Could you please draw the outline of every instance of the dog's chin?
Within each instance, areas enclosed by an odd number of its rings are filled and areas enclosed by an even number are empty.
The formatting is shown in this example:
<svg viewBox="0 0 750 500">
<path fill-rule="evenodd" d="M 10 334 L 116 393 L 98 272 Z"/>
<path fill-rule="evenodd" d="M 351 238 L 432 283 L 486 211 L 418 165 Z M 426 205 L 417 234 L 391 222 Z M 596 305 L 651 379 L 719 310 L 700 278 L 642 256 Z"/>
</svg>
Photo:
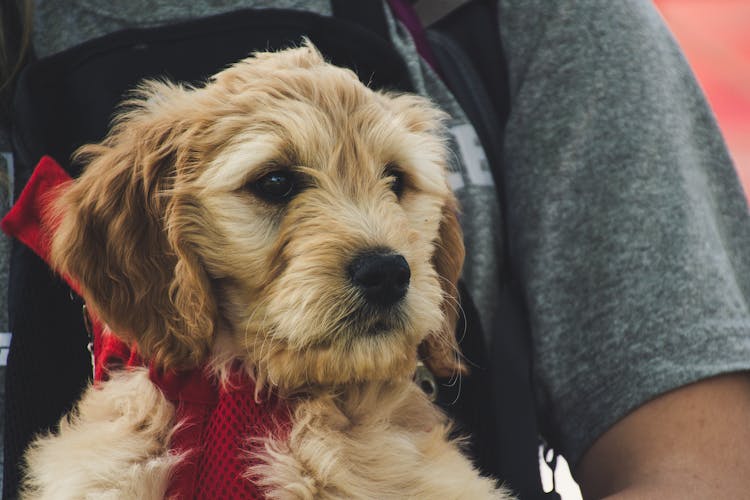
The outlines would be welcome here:
<svg viewBox="0 0 750 500">
<path fill-rule="evenodd" d="M 356 342 L 366 338 L 376 339 L 380 337 L 406 335 L 410 330 L 408 323 L 402 312 L 398 309 L 391 311 L 381 311 L 376 309 L 366 308 L 362 308 L 355 313 L 341 320 L 334 329 L 339 333 L 335 337 L 340 338 L 342 342 Z"/>
<path fill-rule="evenodd" d="M 399 379 L 411 376 L 415 368 L 417 347 L 422 337 L 409 329 L 402 321 L 391 319 L 373 319 L 356 327 L 349 326 L 345 335 L 340 336 L 331 342 L 308 345 L 300 348 L 282 345 L 267 357 L 259 368 L 269 385 L 283 393 L 326 387 L 333 387 L 362 382 Z"/>
</svg>

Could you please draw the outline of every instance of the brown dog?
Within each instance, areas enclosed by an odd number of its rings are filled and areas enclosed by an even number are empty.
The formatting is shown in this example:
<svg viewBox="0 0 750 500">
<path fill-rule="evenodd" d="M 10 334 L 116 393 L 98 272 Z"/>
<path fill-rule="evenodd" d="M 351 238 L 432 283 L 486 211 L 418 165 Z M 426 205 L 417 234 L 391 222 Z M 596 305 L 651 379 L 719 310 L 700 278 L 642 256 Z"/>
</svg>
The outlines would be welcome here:
<svg viewBox="0 0 750 500">
<path fill-rule="evenodd" d="M 77 155 L 88 167 L 57 203 L 59 228 L 51 246 L 55 269 L 79 280 L 86 301 L 110 327 L 159 367 L 182 369 L 208 365 L 220 381 L 240 364 L 261 390 L 287 398 L 293 408 L 288 438 L 267 440 L 258 456 L 262 463 L 247 471 L 273 498 L 508 498 L 507 493 L 488 478 L 482 478 L 449 437 L 450 424 L 411 381 L 418 355 L 438 375 L 462 372 L 453 333 L 457 314 L 456 287 L 464 252 L 454 198 L 446 182 L 446 150 L 440 136 L 442 115 L 421 97 L 373 92 L 362 84 L 352 72 L 327 64 L 309 42 L 300 48 L 252 56 L 221 72 L 200 89 L 156 82 L 144 84 L 101 144 L 84 146 Z M 64 419 L 59 433 L 38 439 L 28 453 L 27 496 L 47 498 L 162 498 L 179 456 L 169 453 L 169 440 L 175 426 L 174 410 L 141 369 L 113 375 L 111 380 L 87 391 L 73 418 Z"/>
</svg>

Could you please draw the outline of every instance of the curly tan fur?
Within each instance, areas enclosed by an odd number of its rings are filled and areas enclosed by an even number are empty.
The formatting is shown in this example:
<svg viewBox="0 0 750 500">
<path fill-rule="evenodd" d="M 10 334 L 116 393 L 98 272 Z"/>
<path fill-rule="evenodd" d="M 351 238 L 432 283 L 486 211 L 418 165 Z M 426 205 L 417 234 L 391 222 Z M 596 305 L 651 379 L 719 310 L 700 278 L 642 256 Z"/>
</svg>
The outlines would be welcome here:
<svg viewBox="0 0 750 500">
<path fill-rule="evenodd" d="M 85 300 L 116 333 L 135 343 L 146 358 L 166 368 L 191 368 L 208 363 L 220 378 L 239 362 L 255 379 L 259 389 L 269 389 L 296 401 L 290 440 L 265 443 L 264 465 L 247 473 L 279 498 L 445 497 L 508 498 L 490 479 L 481 478 L 448 435 L 449 423 L 409 381 L 419 355 L 439 376 L 464 372 L 453 333 L 458 315 L 457 283 L 465 256 L 455 200 L 446 182 L 446 151 L 441 136 L 443 115 L 421 97 L 374 92 L 360 83 L 352 72 L 327 64 L 311 43 L 277 53 L 259 53 L 218 73 L 203 87 L 195 88 L 160 82 L 144 83 L 126 104 L 104 142 L 83 147 L 75 157 L 86 164 L 85 172 L 61 197 L 53 215 L 59 228 L 51 245 L 54 267 L 80 281 Z M 355 256 L 375 249 L 402 255 L 411 271 L 407 295 L 386 311 L 369 309 L 346 269 Z M 293 173 L 300 190 L 280 204 L 260 196 L 257 185 L 268 174 L 282 170 Z M 54 436 L 40 439 L 29 456 L 31 483 L 39 471 L 35 456 L 59 439 Z M 403 179 L 403 191 L 393 191 L 394 171 Z"/>
<path fill-rule="evenodd" d="M 465 499 L 509 498 L 491 479 L 478 477 L 470 462 L 461 454 L 459 443 L 449 440 L 451 428 L 444 415 L 431 404 L 416 385 L 399 383 L 357 384 L 341 395 L 328 394 L 306 400 L 297 406 L 293 420 L 294 424 L 290 438 L 286 441 L 270 441 L 265 443 L 264 464 L 248 470 L 248 477 L 267 487 L 268 498 L 279 499 L 371 499 L 438 498 Z"/>
<path fill-rule="evenodd" d="M 165 497 L 170 472 L 182 457 L 170 453 L 168 445 L 173 426 L 174 408 L 149 380 L 147 371 L 142 369 L 118 374 L 95 390 L 88 390 L 73 412 L 62 420 L 55 436 L 40 436 L 28 449 L 25 457 L 28 468 L 21 497 L 45 500 L 86 499 L 130 499 L 157 500 Z"/>
</svg>

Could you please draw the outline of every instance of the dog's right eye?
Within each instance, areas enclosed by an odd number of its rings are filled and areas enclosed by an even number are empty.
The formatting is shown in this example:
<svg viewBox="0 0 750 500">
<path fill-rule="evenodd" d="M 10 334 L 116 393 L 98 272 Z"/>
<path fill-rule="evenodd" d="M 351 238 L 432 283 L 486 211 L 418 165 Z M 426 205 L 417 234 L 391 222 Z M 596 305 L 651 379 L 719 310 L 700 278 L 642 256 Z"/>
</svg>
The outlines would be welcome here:
<svg viewBox="0 0 750 500">
<path fill-rule="evenodd" d="M 253 193 L 266 201 L 273 203 L 284 203 L 290 200 L 298 191 L 298 183 L 293 172 L 286 170 L 277 170 L 266 174 L 250 184 L 249 186 Z"/>
<path fill-rule="evenodd" d="M 385 167 L 385 176 L 391 178 L 391 183 L 390 187 L 392 191 L 396 194 L 397 198 L 401 199 L 405 189 L 406 182 L 404 174 L 396 164 L 390 163 Z"/>
</svg>

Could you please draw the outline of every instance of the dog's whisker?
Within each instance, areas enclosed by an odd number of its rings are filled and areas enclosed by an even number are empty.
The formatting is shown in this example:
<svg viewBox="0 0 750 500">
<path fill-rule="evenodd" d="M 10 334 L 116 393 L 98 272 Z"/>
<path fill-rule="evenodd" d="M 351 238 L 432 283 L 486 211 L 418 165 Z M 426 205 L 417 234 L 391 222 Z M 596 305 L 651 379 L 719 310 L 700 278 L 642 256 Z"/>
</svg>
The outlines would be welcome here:
<svg viewBox="0 0 750 500">
<path fill-rule="evenodd" d="M 447 278 L 438 275 L 438 280 L 448 288 L 452 290 L 453 293 L 444 293 L 443 298 L 447 306 L 451 307 L 454 313 L 459 313 L 465 318 L 465 311 L 460 301 L 460 294 L 456 285 Z M 464 328 L 457 340 L 460 342 L 464 339 L 467 332 L 467 326 L 464 321 Z"/>
<path fill-rule="evenodd" d="M 455 381 L 454 383 L 452 380 L 451 384 L 453 384 L 457 383 L 458 384 L 458 388 L 456 392 L 456 395 L 454 399 L 454 400 L 449 404 L 454 405 L 459 401 L 462 390 L 462 377 L 460 373 L 461 372 L 456 372 Z"/>
<path fill-rule="evenodd" d="M 245 321 L 243 332 L 243 345 L 245 352 L 243 363 L 256 384 L 255 393 L 256 402 L 260 401 L 260 394 L 265 390 L 268 379 L 265 375 L 265 370 L 260 366 L 265 364 L 265 361 L 270 354 L 273 334 L 269 331 L 268 322 L 268 307 L 264 302 L 256 306 Z M 263 318 L 259 320 L 257 318 L 259 311 L 263 311 Z M 261 340 L 258 346 L 258 335 L 259 331 Z M 266 391 L 267 395 L 271 393 Z"/>
<path fill-rule="evenodd" d="M 267 325 L 268 325 L 268 308 L 264 306 L 262 309 L 264 310 L 264 314 L 263 318 L 260 322 L 260 327 L 255 328 L 256 332 L 261 331 L 262 342 L 261 342 L 260 346 L 256 355 L 257 359 L 253 359 L 253 364 L 256 365 L 255 370 L 258 371 L 258 365 L 265 366 L 270 355 L 272 347 L 272 333 Z M 263 381 L 257 381 L 258 390 L 263 390 L 268 378 L 264 377 Z M 264 374 L 268 371 L 264 369 L 259 371 Z M 253 312 L 255 313 L 260 307 Z"/>
<path fill-rule="evenodd" d="M 248 355 L 252 354 L 249 348 L 251 344 L 249 337 L 251 329 L 257 331 L 257 327 L 253 328 L 253 322 L 257 313 L 261 308 L 261 304 L 252 309 L 252 310 L 245 323 L 243 330 L 243 344 L 246 349 L 246 354 Z"/>
</svg>

